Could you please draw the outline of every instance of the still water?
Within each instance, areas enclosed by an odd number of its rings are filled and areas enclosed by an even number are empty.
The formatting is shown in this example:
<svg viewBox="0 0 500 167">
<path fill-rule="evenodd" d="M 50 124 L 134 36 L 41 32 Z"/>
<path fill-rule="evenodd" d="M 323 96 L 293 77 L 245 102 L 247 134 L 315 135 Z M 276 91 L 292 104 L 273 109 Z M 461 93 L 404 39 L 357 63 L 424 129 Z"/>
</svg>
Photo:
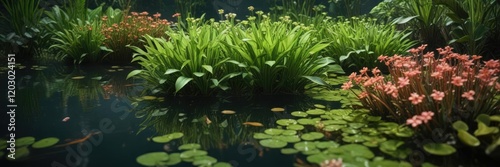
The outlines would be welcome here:
<svg viewBox="0 0 500 167">
<path fill-rule="evenodd" d="M 118 166 L 140 166 L 136 161 L 137 157 L 145 153 L 159 151 L 178 152 L 177 146 L 187 143 L 199 143 L 209 155 L 234 166 L 293 166 L 296 157 L 281 154 L 278 149 L 267 149 L 260 146 L 252 136 L 254 132 L 261 132 L 267 128 L 276 126 L 274 122 L 278 119 L 292 117 L 289 113 L 295 110 L 303 110 L 319 102 L 303 96 L 227 97 L 207 97 L 195 98 L 187 97 L 169 98 L 147 101 L 140 98 L 145 95 L 141 80 L 125 79 L 133 67 L 112 66 L 85 68 L 54 66 L 21 65 L 16 75 L 17 79 L 16 101 L 18 105 L 15 117 L 16 138 L 32 136 L 37 140 L 49 137 L 55 137 L 61 140 L 56 146 L 45 149 L 30 149 L 30 154 L 21 161 L 17 162 L 6 161 L 5 156 L 0 160 L 11 166 L 84 166 L 95 167 Z M 164 144 L 154 143 L 150 139 L 155 136 L 166 134 L 181 131 L 185 137 Z M 243 126 L 242 122 L 262 122 L 264 127 Z M 221 115 L 222 110 L 233 110 L 237 113 L 233 115 Z M 270 109 L 276 107 L 286 108 L 284 112 L 271 112 Z M 2 127 L 2 138 L 7 139 L 8 130 Z M 1 118 L 1 125 L 8 125 L 8 119 Z M 80 139 L 81 143 L 68 145 L 63 144 L 78 141 Z M 193 166 L 189 163 L 182 163 L 177 166 Z M 7 74 L 2 73 L 2 78 Z"/>
</svg>

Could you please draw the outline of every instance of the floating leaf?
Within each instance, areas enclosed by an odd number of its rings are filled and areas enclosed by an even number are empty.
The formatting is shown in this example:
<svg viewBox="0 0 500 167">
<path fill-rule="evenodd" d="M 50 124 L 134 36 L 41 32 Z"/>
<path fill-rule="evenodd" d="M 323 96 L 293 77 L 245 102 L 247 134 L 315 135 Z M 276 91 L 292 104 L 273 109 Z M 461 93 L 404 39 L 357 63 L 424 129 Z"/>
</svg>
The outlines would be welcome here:
<svg viewBox="0 0 500 167">
<path fill-rule="evenodd" d="M 316 149 L 317 147 L 316 148 L 316 143 L 314 142 L 309 141 L 305 141 L 303 142 L 295 143 L 294 146 L 294 148 L 300 151 L 304 151 Z"/>
<path fill-rule="evenodd" d="M 293 124 L 295 125 L 291 125 L 287 126 L 287 129 L 292 130 L 303 130 L 304 128 L 304 126 L 303 125 Z"/>
<path fill-rule="evenodd" d="M 16 140 L 15 144 L 17 148 L 19 148 L 24 146 L 28 146 L 34 143 L 35 142 L 35 138 L 30 136 L 26 137 L 23 137 Z"/>
<path fill-rule="evenodd" d="M 171 153 L 173 154 L 169 154 L 169 158 L 168 161 L 167 161 L 162 164 L 169 166 L 171 166 L 179 164 L 182 160 L 180 157 L 180 153 Z"/>
<path fill-rule="evenodd" d="M 322 153 L 321 152 L 319 149 L 313 149 L 311 150 L 303 151 L 302 154 L 306 155 L 310 155 Z"/>
<path fill-rule="evenodd" d="M 15 156 L 14 154 L 15 159 L 13 159 L 7 158 L 10 160 L 18 160 L 25 157 L 28 157 L 30 153 L 30 150 L 26 147 L 20 147 L 20 148 L 16 146 L 17 148 L 16 149 Z"/>
<path fill-rule="evenodd" d="M 273 137 L 275 139 L 281 140 L 289 143 L 295 143 L 301 141 L 301 139 L 296 135 L 291 135 L 287 136 L 282 135 Z"/>
<path fill-rule="evenodd" d="M 316 121 L 311 119 L 303 118 L 299 119 L 296 121 L 300 124 L 305 125 L 315 125 L 316 123 Z"/>
<path fill-rule="evenodd" d="M 187 143 L 189 144 L 184 144 L 178 147 L 180 148 L 177 149 L 182 150 L 187 150 L 196 149 L 200 149 L 201 147 L 201 145 L 196 143 Z"/>
<path fill-rule="evenodd" d="M 183 159 L 193 158 L 193 157 L 206 155 L 208 154 L 207 151 L 203 150 L 199 150 L 195 149 L 193 150 L 189 150 L 185 151 L 180 154 L 180 157 Z"/>
<path fill-rule="evenodd" d="M 326 106 L 319 104 L 314 104 L 314 107 L 321 109 L 325 109 L 326 107 Z"/>
<path fill-rule="evenodd" d="M 438 155 L 443 156 L 450 155 L 456 152 L 456 149 L 450 145 L 443 143 L 427 143 L 429 144 L 425 144 L 423 148 L 427 152 L 434 155 Z"/>
<path fill-rule="evenodd" d="M 270 135 L 281 135 L 279 134 L 283 133 L 284 130 L 283 129 L 271 128 L 269 129 L 267 129 L 263 132 Z"/>
<path fill-rule="evenodd" d="M 262 123 L 258 122 L 245 122 L 242 124 L 247 125 L 259 127 L 262 127 L 264 125 Z"/>
<path fill-rule="evenodd" d="M 287 144 L 287 142 L 281 140 L 271 139 L 265 139 L 258 142 L 263 146 L 271 148 L 282 148 L 286 146 Z"/>
<path fill-rule="evenodd" d="M 323 138 L 324 136 L 324 134 L 323 133 L 315 132 L 311 132 L 309 133 L 304 134 L 300 137 L 304 140 L 308 140 L 309 141 Z"/>
<path fill-rule="evenodd" d="M 292 119 L 280 119 L 276 121 L 277 124 L 283 126 L 287 126 L 292 124 L 296 124 L 297 122 L 296 120 Z"/>
<path fill-rule="evenodd" d="M 314 109 L 306 111 L 307 114 L 312 115 L 320 115 L 325 113 L 326 111 L 322 109 Z"/>
<path fill-rule="evenodd" d="M 152 140 L 157 143 L 166 143 L 171 141 L 172 140 L 177 139 L 183 137 L 183 133 L 177 132 L 174 133 L 160 136 L 153 137 Z"/>
<path fill-rule="evenodd" d="M 375 156 L 371 150 L 367 147 L 363 145 L 357 144 L 346 144 L 348 145 L 343 145 L 339 147 L 339 148 L 343 149 L 346 153 L 348 153 L 354 157 L 362 157 L 367 159 L 371 159 Z"/>
<path fill-rule="evenodd" d="M 293 148 L 283 148 L 282 150 L 281 148 L 281 153 L 284 154 L 295 154 L 299 152 L 299 151 Z"/>
<path fill-rule="evenodd" d="M 272 108 L 271 111 L 274 112 L 282 112 L 286 110 L 284 108 L 274 107 L 276 108 Z"/>
<path fill-rule="evenodd" d="M 292 116 L 299 117 L 306 117 L 309 115 L 305 112 L 299 111 L 295 111 L 291 113 Z"/>
<path fill-rule="evenodd" d="M 194 157 L 193 165 L 198 166 L 211 166 L 211 165 L 216 163 L 217 161 L 217 159 L 213 157 L 205 155 L 204 156 L 200 156 Z"/>
<path fill-rule="evenodd" d="M 150 152 L 152 153 L 148 153 L 138 156 L 136 159 L 136 161 L 140 164 L 144 166 L 155 166 L 164 164 L 165 162 L 169 160 L 169 156 L 167 153 L 163 152 Z"/>
<path fill-rule="evenodd" d="M 461 129 L 459 129 L 457 135 L 460 140 L 461 141 L 465 144 L 470 146 L 475 147 L 480 145 L 480 141 L 477 138 L 466 131 Z"/>
<path fill-rule="evenodd" d="M 253 138 L 258 139 L 267 139 L 272 137 L 273 136 L 263 133 L 254 133 Z"/>
<path fill-rule="evenodd" d="M 54 137 L 49 137 L 51 138 L 46 138 L 38 141 L 34 143 L 33 143 L 32 147 L 34 148 L 41 149 L 39 148 L 44 148 L 52 146 L 59 142 L 59 139 Z"/>
<path fill-rule="evenodd" d="M 220 113 L 225 114 L 235 114 L 235 111 L 231 110 L 224 110 Z"/>
<path fill-rule="evenodd" d="M 297 134 L 297 131 L 295 130 L 284 130 L 282 133 L 282 135 L 288 136 Z"/>
<path fill-rule="evenodd" d="M 80 80 L 85 78 L 85 76 L 75 76 L 70 79 L 76 80 Z"/>
<path fill-rule="evenodd" d="M 231 167 L 233 166 L 229 163 L 225 162 L 219 162 L 215 164 L 214 163 L 213 167 Z"/>
<path fill-rule="evenodd" d="M 328 125 L 324 127 L 323 130 L 326 131 L 330 132 L 332 131 L 336 131 L 341 130 L 339 129 L 346 127 L 343 125 Z"/>
<path fill-rule="evenodd" d="M 316 147 L 320 149 L 335 148 L 339 147 L 340 144 L 336 142 L 332 141 L 320 141 L 322 142 L 317 142 L 316 145 Z"/>
<path fill-rule="evenodd" d="M 334 159 L 339 157 L 337 155 L 329 154 L 319 153 L 321 154 L 316 154 L 307 156 L 307 161 L 309 161 L 309 162 L 318 164 L 318 165 L 324 162 L 324 161 Z"/>
</svg>

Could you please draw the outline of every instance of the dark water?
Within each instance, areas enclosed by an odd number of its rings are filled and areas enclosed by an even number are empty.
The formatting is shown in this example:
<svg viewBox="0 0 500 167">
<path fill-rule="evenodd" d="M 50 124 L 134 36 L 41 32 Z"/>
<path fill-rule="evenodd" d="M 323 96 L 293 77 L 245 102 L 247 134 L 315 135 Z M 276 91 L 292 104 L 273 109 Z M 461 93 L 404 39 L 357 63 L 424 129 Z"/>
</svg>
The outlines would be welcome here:
<svg viewBox="0 0 500 167">
<path fill-rule="evenodd" d="M 140 80 L 125 79 L 132 67 L 110 67 L 78 68 L 59 66 L 40 67 L 29 65 L 25 68 L 17 71 L 16 105 L 15 130 L 16 137 L 33 136 L 38 140 L 48 137 L 60 138 L 59 145 L 84 137 L 90 133 L 101 131 L 81 144 L 45 149 L 30 149 L 31 153 L 26 159 L 18 162 L 9 162 L 3 157 L 0 161 L 9 166 L 73 166 L 103 167 L 110 166 L 140 166 L 136 162 L 136 157 L 148 152 L 163 151 L 165 146 L 169 148 L 169 153 L 180 152 L 175 148 L 184 143 L 198 143 L 212 156 L 223 162 L 228 162 L 235 166 L 293 166 L 294 156 L 282 155 L 278 149 L 266 149 L 259 146 L 257 141 L 252 138 L 253 132 L 261 132 L 267 128 L 274 127 L 275 120 L 282 118 L 291 118 L 290 112 L 310 108 L 313 104 L 319 102 L 303 96 L 222 97 L 182 98 L 167 98 L 163 101 L 150 101 L 134 102 L 137 98 L 142 96 L 143 87 Z M 169 142 L 167 146 L 147 140 L 148 138 L 175 132 L 183 132 L 185 137 Z M 264 127 L 253 127 L 241 125 L 247 121 L 264 123 Z M 269 110 L 274 107 L 282 107 L 287 110 L 282 113 L 274 113 Z M 221 114 L 221 110 L 234 110 L 237 114 L 227 115 Z M 9 121 L 3 113 L 0 124 L 7 125 Z M 2 137 L 7 139 L 7 128 L 1 128 Z M 155 111 L 167 111 L 165 115 L 154 116 Z M 205 124 L 205 116 L 211 120 L 211 124 Z M 64 117 L 70 117 L 70 121 L 62 122 Z M 75 76 L 86 76 L 82 79 L 74 79 Z M 193 166 L 185 163 L 178 166 Z M 0 77 L 5 78 L 6 74 L 2 73 Z M 6 104 L 2 101 L 2 108 Z"/>
</svg>

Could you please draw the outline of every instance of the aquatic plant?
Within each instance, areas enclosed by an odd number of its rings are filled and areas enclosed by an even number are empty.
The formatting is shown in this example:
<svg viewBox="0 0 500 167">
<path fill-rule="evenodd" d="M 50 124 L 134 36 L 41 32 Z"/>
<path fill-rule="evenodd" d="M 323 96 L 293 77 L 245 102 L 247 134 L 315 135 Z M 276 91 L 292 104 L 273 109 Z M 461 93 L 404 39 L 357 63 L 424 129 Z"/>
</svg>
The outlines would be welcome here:
<svg viewBox="0 0 500 167">
<path fill-rule="evenodd" d="M 315 82 L 322 83 L 322 80 L 315 76 L 327 71 L 327 66 L 334 62 L 331 58 L 318 55 L 321 50 L 328 46 L 328 43 L 319 40 L 313 36 L 313 32 L 307 27 L 298 25 L 294 25 L 289 21 L 285 20 L 276 22 L 270 20 L 268 15 L 256 12 L 258 22 L 253 19 L 249 19 L 246 25 L 242 25 L 246 28 L 232 28 L 225 42 L 226 46 L 233 52 L 238 54 L 231 54 L 231 60 L 234 60 L 235 65 L 245 68 L 244 74 L 251 78 L 249 84 L 259 92 L 267 94 L 302 92 L 305 85 L 311 81 Z"/>
<path fill-rule="evenodd" d="M 19 52 L 21 49 L 26 48 L 29 50 L 33 50 L 37 46 L 35 42 L 39 38 L 40 30 L 39 23 L 42 17 L 44 10 L 38 6 L 40 0 L 26 0 L 22 1 L 10 0 L 5 0 L 0 3 L 5 7 L 6 12 L 0 12 L 0 23 L 2 28 L 0 28 L 0 41 L 7 43 L 14 48 L 7 48 L 15 52 Z M 33 53 L 26 53 L 22 56 L 28 56 Z"/>
<path fill-rule="evenodd" d="M 411 32 L 400 31 L 396 29 L 395 25 L 389 24 L 377 24 L 376 19 L 366 18 L 360 18 L 355 17 L 344 20 L 330 21 L 321 27 L 324 27 L 323 32 L 318 33 L 318 35 L 332 42 L 325 50 L 326 54 L 331 57 L 345 69 L 358 70 L 362 67 L 367 67 L 372 68 L 381 65 L 377 61 L 377 57 L 381 55 L 387 55 L 402 54 L 412 47 L 416 42 L 408 38 Z"/>
<path fill-rule="evenodd" d="M 131 12 L 130 15 L 126 14 L 125 15 L 120 11 L 108 9 L 105 15 L 100 19 L 103 21 L 101 31 L 105 38 L 104 43 L 105 46 L 114 51 L 107 56 L 108 61 L 114 63 L 129 63 L 132 59 L 133 50 L 126 46 L 136 46 L 142 48 L 141 37 L 146 34 L 152 37 L 160 37 L 165 36 L 165 31 L 169 28 L 170 24 L 166 19 L 161 19 L 161 14 L 157 13 L 150 16 L 148 12 L 143 12 L 139 13 L 135 12 Z"/>
<path fill-rule="evenodd" d="M 131 46 L 132 49 L 138 53 L 134 55 L 133 62 L 138 62 L 143 68 L 143 70 L 137 70 L 132 72 L 129 76 L 140 75 L 153 85 L 158 85 L 166 93 L 170 94 L 207 95 L 211 95 L 218 89 L 225 90 L 229 88 L 224 84 L 225 80 L 238 75 L 237 71 L 228 71 L 224 69 L 224 65 L 228 62 L 228 53 L 220 42 L 227 36 L 221 32 L 226 29 L 219 24 L 212 21 L 205 24 L 201 18 L 196 19 L 192 18 L 188 18 L 187 30 L 178 30 L 169 29 L 166 34 L 169 38 L 168 42 L 165 38 L 156 38 L 150 35 L 145 36 L 146 45 L 144 50 L 136 46 Z"/>
<path fill-rule="evenodd" d="M 500 101 L 493 98 L 500 93 L 500 84 L 498 80 L 500 69 L 500 60 L 491 60 L 481 63 L 481 56 L 475 55 L 471 56 L 454 53 L 451 47 L 437 48 L 439 56 L 435 56 L 433 52 L 424 53 L 425 45 L 409 50 L 411 56 L 404 56 L 398 55 L 390 57 L 380 55 L 379 60 L 387 65 L 390 74 L 384 77 L 377 68 L 373 68 L 369 74 L 368 68 L 363 68 L 359 74 L 353 73 L 349 76 L 350 80 L 342 85 L 343 90 L 358 86 L 363 90 L 358 95 L 364 106 L 369 108 L 372 114 L 386 117 L 402 123 L 406 122 L 414 127 L 419 127 L 419 129 L 431 131 L 434 127 L 446 128 L 455 120 L 463 120 L 470 124 L 480 114 L 498 114 Z"/>
</svg>

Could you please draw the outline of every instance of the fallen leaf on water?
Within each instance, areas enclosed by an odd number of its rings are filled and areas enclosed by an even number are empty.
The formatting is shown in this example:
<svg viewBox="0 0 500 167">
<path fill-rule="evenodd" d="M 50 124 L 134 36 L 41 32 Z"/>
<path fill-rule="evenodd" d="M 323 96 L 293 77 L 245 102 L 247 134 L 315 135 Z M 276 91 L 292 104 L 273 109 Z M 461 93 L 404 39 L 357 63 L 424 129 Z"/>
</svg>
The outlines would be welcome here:
<svg viewBox="0 0 500 167">
<path fill-rule="evenodd" d="M 225 114 L 235 114 L 235 111 L 231 110 L 224 110 L 220 113 Z"/>
<path fill-rule="evenodd" d="M 276 107 L 277 108 L 272 108 L 271 111 L 276 112 L 282 112 L 286 110 L 284 108 Z"/>
<path fill-rule="evenodd" d="M 264 125 L 263 124 L 259 122 L 245 122 L 242 124 L 247 125 L 260 127 Z"/>
<path fill-rule="evenodd" d="M 75 76 L 70 79 L 72 79 L 77 80 L 85 78 L 85 76 Z"/>
<path fill-rule="evenodd" d="M 205 121 L 208 126 L 209 123 L 210 125 L 212 121 L 206 116 L 205 117 Z"/>
<path fill-rule="evenodd" d="M 70 117 L 66 117 L 62 119 L 62 122 L 66 122 L 70 120 Z"/>
</svg>

